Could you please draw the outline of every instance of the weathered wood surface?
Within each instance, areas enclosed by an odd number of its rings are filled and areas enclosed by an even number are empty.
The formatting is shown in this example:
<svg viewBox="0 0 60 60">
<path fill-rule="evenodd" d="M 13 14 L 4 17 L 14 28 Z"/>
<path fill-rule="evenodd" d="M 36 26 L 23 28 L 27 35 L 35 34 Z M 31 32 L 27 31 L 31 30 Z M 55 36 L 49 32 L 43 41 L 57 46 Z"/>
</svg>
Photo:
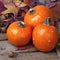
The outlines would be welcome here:
<svg viewBox="0 0 60 60">
<path fill-rule="evenodd" d="M 0 50 L 0 60 L 60 60 L 59 57 L 55 51 L 53 51 L 48 53 L 38 52 L 34 47 L 28 48 L 30 49 L 16 51 L 16 47 L 10 44 L 7 40 L 3 40 L 5 39 L 6 39 L 6 38 L 5 34 L 1 34 L 0 37 L 1 37 L 2 35 L 4 39 L 2 39 L 1 38 L 0 44 L 0 48 L 2 48 L 2 50 Z M 12 51 L 18 53 L 18 54 L 16 58 L 9 58 L 7 54 L 5 54 L 9 51 Z M 4 35 L 5 36 L 3 36 L 3 35 Z M 58 53 L 59 53 L 59 52 L 58 51 Z"/>
<path fill-rule="evenodd" d="M 57 45 L 56 50 L 56 51 L 59 58 L 60 58 L 60 39 Z"/>
<path fill-rule="evenodd" d="M 7 39 L 6 35 L 7 34 L 3 33 L 4 34 L 0 33 L 0 41 L 3 40 L 3 41 Z"/>
<path fill-rule="evenodd" d="M 39 52 L 33 47 L 29 49 L 16 51 L 15 49 L 17 48 L 12 45 L 7 41 L 0 41 L 0 47 L 4 48 L 2 49 L 4 50 L 0 51 L 0 60 L 21 60 L 19 59 L 24 60 L 33 60 L 31 59 L 36 60 L 41 60 L 39 59 L 44 60 L 59 60 L 59 59 L 55 51 L 54 51 L 47 53 Z M 9 58 L 7 54 L 5 54 L 9 51 L 13 51 L 18 53 L 18 56 L 15 58 Z"/>
<path fill-rule="evenodd" d="M 8 56 L 6 55 L 0 56 L 0 60 L 60 60 L 56 55 L 57 54 L 53 52 L 49 53 L 36 52 L 32 52 L 30 53 L 19 53 L 17 57 L 15 58 L 8 58 Z"/>
<path fill-rule="evenodd" d="M 1 41 L 0 43 L 0 47 L 5 50 L 0 51 L 3 52 L 11 51 L 16 52 L 32 52 L 37 51 L 33 46 L 30 48 L 28 48 L 24 50 L 15 50 L 18 48 L 12 45 L 7 41 Z"/>
<path fill-rule="evenodd" d="M 56 49 L 57 54 L 60 59 L 60 47 L 59 45 Z"/>
</svg>

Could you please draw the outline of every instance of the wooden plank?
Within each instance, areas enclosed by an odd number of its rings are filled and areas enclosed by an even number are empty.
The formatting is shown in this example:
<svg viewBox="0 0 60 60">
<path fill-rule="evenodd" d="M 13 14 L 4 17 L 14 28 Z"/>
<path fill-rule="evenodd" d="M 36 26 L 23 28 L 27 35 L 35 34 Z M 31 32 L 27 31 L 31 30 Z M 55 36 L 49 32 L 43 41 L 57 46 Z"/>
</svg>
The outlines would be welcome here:
<svg viewBox="0 0 60 60">
<path fill-rule="evenodd" d="M 4 33 L 0 33 L 0 41 L 3 40 L 1 41 L 7 40 L 6 34 Z"/>
<path fill-rule="evenodd" d="M 12 45 L 7 41 L 0 41 L 0 49 L 2 47 L 4 49 L 0 50 L 0 60 L 33 60 L 31 59 L 36 60 L 59 60 L 57 54 L 53 51 L 48 53 L 38 52 L 34 47 L 24 50 L 22 50 L 16 51 L 16 47 Z M 9 51 L 12 51 L 19 54 L 17 56 L 16 58 L 9 58 L 7 54 L 5 54 Z"/>
<path fill-rule="evenodd" d="M 58 58 L 56 54 L 56 53 L 51 52 L 49 53 L 36 52 L 32 53 L 34 52 L 30 53 L 23 53 L 18 55 L 17 60 L 21 59 L 22 60 L 50 60 L 48 59 L 53 60 Z"/>
<path fill-rule="evenodd" d="M 11 51 L 16 52 L 32 52 L 37 51 L 33 46 L 30 48 L 25 49 L 21 50 L 22 49 L 18 50 L 15 50 L 18 48 L 12 45 L 7 41 L 0 41 L 0 47 L 4 49 L 5 50 L 0 51 L 3 52 Z"/>
<path fill-rule="evenodd" d="M 60 47 L 57 47 L 56 50 L 58 56 L 60 59 Z"/>
<path fill-rule="evenodd" d="M 60 42 L 59 42 L 56 48 L 56 51 L 59 58 L 60 58 Z"/>
<path fill-rule="evenodd" d="M 32 52 L 30 53 L 19 53 L 17 57 L 13 58 L 9 58 L 8 55 L 0 56 L 0 60 L 59 60 L 59 59 L 56 54 L 57 53 L 52 52 L 48 53 L 36 52 Z"/>
</svg>

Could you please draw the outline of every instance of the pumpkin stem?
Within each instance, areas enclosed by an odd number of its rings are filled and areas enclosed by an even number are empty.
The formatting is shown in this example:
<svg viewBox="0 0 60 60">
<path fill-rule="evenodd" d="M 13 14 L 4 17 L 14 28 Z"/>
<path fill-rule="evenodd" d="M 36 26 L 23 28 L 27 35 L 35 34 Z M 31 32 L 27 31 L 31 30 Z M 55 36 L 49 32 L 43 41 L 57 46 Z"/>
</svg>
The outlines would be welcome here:
<svg viewBox="0 0 60 60">
<path fill-rule="evenodd" d="M 31 8 L 30 11 L 29 9 L 30 14 L 34 14 L 35 12 L 36 11 Z"/>
<path fill-rule="evenodd" d="M 52 25 L 50 17 L 47 17 L 44 23 L 46 25 Z"/>
<path fill-rule="evenodd" d="M 24 22 L 20 21 L 18 24 L 18 26 L 23 27 L 25 27 Z"/>
</svg>

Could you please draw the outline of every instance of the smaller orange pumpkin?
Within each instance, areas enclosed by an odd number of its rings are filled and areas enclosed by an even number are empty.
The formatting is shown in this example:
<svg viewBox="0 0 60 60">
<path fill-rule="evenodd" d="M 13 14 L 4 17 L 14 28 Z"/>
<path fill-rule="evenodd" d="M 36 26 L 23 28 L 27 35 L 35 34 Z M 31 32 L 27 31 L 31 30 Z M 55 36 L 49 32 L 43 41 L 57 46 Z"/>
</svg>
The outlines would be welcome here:
<svg viewBox="0 0 60 60">
<path fill-rule="evenodd" d="M 9 42 L 16 46 L 23 46 L 29 43 L 30 39 L 31 39 L 32 29 L 31 27 L 25 25 L 24 22 L 20 21 L 15 21 L 17 22 L 14 22 L 8 27 L 7 32 L 6 34 Z"/>
<path fill-rule="evenodd" d="M 44 52 L 48 52 L 55 48 L 58 41 L 58 33 L 57 29 L 53 26 L 51 25 L 50 18 L 47 18 L 45 23 L 41 25 L 36 26 L 34 30 L 33 31 L 33 43 L 35 47 L 39 50 Z"/>
</svg>

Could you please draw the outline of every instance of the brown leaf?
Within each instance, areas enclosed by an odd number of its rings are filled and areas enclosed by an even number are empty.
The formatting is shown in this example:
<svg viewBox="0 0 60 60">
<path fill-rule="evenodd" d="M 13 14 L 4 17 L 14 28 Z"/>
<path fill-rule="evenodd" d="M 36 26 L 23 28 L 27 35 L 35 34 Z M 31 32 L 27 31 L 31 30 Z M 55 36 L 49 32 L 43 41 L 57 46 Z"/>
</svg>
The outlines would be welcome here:
<svg viewBox="0 0 60 60">
<path fill-rule="evenodd" d="M 9 51 L 7 55 L 9 56 L 7 57 L 13 58 L 17 57 L 17 53 L 15 53 L 11 51 Z"/>
<path fill-rule="evenodd" d="M 54 16 L 55 17 L 59 19 L 60 19 L 60 4 L 57 4 L 55 7 L 51 8 L 51 10 Z"/>
</svg>

